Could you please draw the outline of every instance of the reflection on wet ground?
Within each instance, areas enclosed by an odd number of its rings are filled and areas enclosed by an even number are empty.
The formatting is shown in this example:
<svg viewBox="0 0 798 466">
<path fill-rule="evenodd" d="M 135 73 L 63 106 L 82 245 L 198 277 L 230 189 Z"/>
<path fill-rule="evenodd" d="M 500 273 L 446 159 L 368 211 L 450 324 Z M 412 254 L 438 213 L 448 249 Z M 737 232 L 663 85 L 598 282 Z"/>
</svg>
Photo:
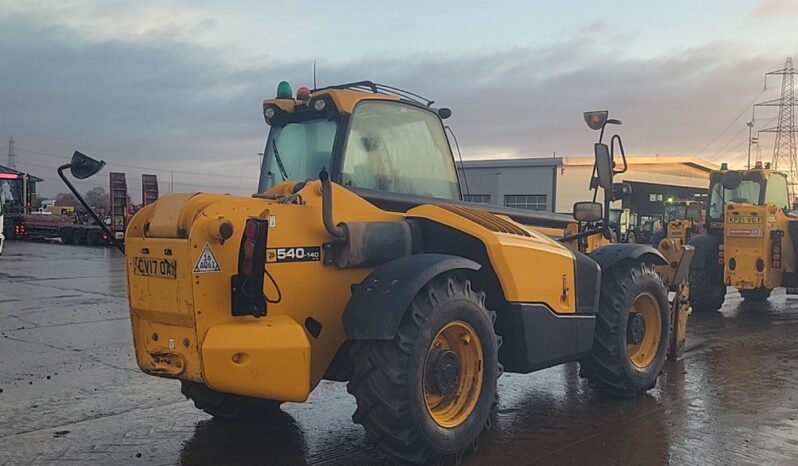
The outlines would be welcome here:
<svg viewBox="0 0 798 466">
<path fill-rule="evenodd" d="M 363 430 L 350 422 L 355 403 L 341 383 L 323 382 L 306 404 L 285 404 L 283 414 L 270 422 L 226 422 L 210 419 L 182 397 L 176 382 L 143 375 L 135 366 L 130 338 L 122 257 L 113 250 L 34 243 L 9 242 L 0 263 L 0 417 L 0 463 L 189 464 L 393 464 L 363 444 Z M 481 439 L 479 451 L 465 458 L 464 464 L 737 464 L 741 463 L 794 464 L 798 454 L 798 300 L 777 290 L 768 302 L 755 305 L 742 303 L 738 293 L 731 291 L 721 312 L 691 316 L 687 355 L 681 362 L 668 364 L 657 388 L 635 400 L 617 400 L 592 391 L 578 376 L 578 365 L 571 364 L 528 375 L 504 375 L 500 380 L 500 408 L 491 431 Z"/>
</svg>

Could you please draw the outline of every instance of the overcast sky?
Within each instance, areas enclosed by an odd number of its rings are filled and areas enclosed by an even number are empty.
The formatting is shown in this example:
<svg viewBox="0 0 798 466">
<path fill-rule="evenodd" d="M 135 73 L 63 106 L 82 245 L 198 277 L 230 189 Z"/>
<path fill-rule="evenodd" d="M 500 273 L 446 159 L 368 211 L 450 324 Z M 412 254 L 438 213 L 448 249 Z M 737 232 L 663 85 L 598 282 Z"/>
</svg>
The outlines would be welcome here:
<svg viewBox="0 0 798 466">
<path fill-rule="evenodd" d="M 752 103 L 777 97 L 781 81 L 773 78 L 763 91 L 764 73 L 783 67 L 786 56 L 798 57 L 798 0 L 584 1 L 471 2 L 467 1 L 336 1 L 334 8 L 326 1 L 186 1 L 0 0 L 0 136 L 17 140 L 18 168 L 48 179 L 41 191 L 48 196 L 64 190 L 53 170 L 76 149 L 108 161 L 112 170 L 128 172 L 128 185 L 138 186 L 140 172 L 158 173 L 162 191 L 169 191 L 170 171 L 174 171 L 175 191 L 201 190 L 250 193 L 256 188 L 258 160 L 268 130 L 262 119 L 262 99 L 273 97 L 278 81 L 286 79 L 295 87 L 312 84 L 312 62 L 317 59 L 319 85 L 368 79 L 412 90 L 454 110 L 450 123 L 456 132 L 465 158 L 566 155 L 588 155 L 595 137 L 580 118 L 584 110 L 606 109 L 625 122 L 621 129 L 627 151 L 633 154 L 689 154 L 713 160 L 739 162 L 744 158 Z M 757 109 L 755 131 L 774 125 L 775 109 Z M 762 134 L 761 152 L 769 160 L 773 139 Z M 107 185 L 107 171 L 80 186 Z"/>
</svg>

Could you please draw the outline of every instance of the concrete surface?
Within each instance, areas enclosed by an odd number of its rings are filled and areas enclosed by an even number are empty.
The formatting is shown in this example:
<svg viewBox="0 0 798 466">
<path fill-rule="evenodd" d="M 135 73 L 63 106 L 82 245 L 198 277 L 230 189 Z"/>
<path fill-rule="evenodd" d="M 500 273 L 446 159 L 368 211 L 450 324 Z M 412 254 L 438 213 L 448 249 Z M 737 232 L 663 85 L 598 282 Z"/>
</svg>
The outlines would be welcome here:
<svg viewBox="0 0 798 466">
<path fill-rule="evenodd" d="M 270 424 L 219 422 L 197 410 L 180 394 L 178 382 L 143 375 L 135 366 L 127 310 L 123 258 L 116 250 L 42 243 L 7 242 L 0 266 L 0 464 L 333 464 L 391 464 L 363 444 L 363 429 L 350 421 L 355 405 L 342 383 L 324 382 L 305 404 L 284 404 L 284 415 Z M 464 464 L 797 464 L 798 454 L 798 300 L 777 290 L 767 303 L 747 306 L 732 290 L 721 312 L 691 316 L 687 355 L 681 362 L 668 364 L 657 388 L 636 400 L 617 400 L 592 392 L 579 377 L 576 363 L 526 375 L 505 375 L 499 380 L 500 408 L 494 430 L 482 437 L 479 451 L 464 458 Z"/>
</svg>

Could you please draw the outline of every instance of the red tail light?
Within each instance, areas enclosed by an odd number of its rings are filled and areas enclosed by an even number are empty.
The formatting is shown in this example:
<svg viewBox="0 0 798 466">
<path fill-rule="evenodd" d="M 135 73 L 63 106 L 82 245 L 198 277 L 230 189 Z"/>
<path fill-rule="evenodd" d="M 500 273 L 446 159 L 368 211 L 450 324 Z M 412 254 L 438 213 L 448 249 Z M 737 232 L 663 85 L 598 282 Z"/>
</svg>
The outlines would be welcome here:
<svg viewBox="0 0 798 466">
<path fill-rule="evenodd" d="M 725 263 L 725 248 L 723 244 L 719 245 L 717 260 L 719 265 L 724 265 Z"/>
<path fill-rule="evenodd" d="M 269 224 L 268 218 L 252 217 L 247 220 L 239 253 L 238 275 L 232 276 L 232 315 L 237 316 L 250 315 L 258 317 L 266 315 L 266 300 L 263 292 L 265 269 L 267 236 Z"/>
</svg>

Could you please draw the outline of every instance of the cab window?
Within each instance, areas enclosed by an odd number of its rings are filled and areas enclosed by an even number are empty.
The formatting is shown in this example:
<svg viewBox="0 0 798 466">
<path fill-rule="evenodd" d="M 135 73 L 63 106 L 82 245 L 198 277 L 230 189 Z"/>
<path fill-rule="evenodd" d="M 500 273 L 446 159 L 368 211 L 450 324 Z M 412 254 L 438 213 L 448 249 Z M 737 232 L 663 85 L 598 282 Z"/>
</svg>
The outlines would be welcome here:
<svg viewBox="0 0 798 466">
<path fill-rule="evenodd" d="M 686 217 L 696 223 L 701 222 L 701 209 L 699 204 L 689 204 L 687 207 L 687 213 Z"/>
<path fill-rule="evenodd" d="M 456 172 L 442 124 L 437 116 L 430 111 L 398 102 L 364 101 L 357 105 L 353 114 L 344 149 L 344 157 L 341 175 L 342 185 L 405 194 L 421 195 L 453 200 L 459 200 L 459 189 Z"/>
<path fill-rule="evenodd" d="M 774 204 L 778 207 L 785 210 L 789 210 L 789 197 L 786 178 L 783 175 L 775 173 L 768 178 L 765 197 L 765 202 Z"/>
</svg>

